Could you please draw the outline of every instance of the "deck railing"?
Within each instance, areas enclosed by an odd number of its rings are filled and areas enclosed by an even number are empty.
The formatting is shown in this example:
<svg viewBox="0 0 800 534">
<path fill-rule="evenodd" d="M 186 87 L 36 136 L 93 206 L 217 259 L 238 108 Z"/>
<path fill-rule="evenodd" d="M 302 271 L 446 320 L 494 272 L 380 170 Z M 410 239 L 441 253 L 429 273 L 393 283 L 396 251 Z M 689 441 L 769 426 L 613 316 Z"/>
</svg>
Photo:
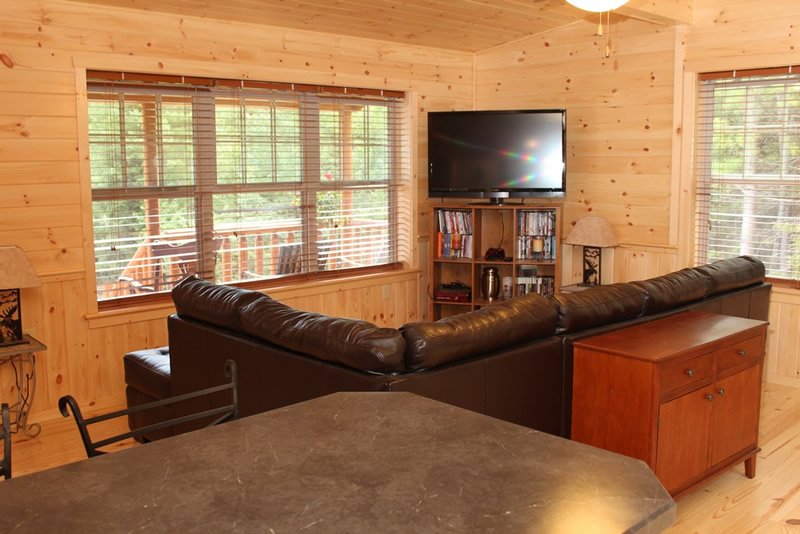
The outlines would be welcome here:
<svg viewBox="0 0 800 534">
<path fill-rule="evenodd" d="M 281 225 L 217 230 L 213 234 L 215 279 L 220 283 L 269 278 L 317 270 L 330 270 L 373 265 L 389 261 L 388 246 L 388 226 L 384 221 L 356 220 L 344 227 L 319 229 L 313 268 L 309 263 L 308 247 L 298 237 L 302 235 L 300 225 L 293 222 Z M 104 300 L 148 293 L 168 291 L 186 275 L 198 273 L 196 240 L 187 231 L 166 233 L 144 240 L 138 247 L 115 281 L 98 284 L 98 300 Z"/>
</svg>

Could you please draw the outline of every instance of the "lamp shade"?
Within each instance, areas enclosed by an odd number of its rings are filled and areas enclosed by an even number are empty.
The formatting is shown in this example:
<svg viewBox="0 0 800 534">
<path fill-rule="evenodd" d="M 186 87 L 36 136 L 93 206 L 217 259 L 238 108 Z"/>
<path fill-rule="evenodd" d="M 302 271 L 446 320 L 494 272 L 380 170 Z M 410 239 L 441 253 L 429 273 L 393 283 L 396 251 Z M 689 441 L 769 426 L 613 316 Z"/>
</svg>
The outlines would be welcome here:
<svg viewBox="0 0 800 534">
<path fill-rule="evenodd" d="M 625 4 L 629 0 L 565 0 L 570 4 L 583 10 L 594 12 L 604 12 L 613 10 Z"/>
<path fill-rule="evenodd" d="M 590 247 L 613 247 L 619 244 L 610 225 L 605 218 L 596 216 L 586 216 L 578 220 L 565 241 L 565 243 L 573 245 L 580 245 Z"/>
<path fill-rule="evenodd" d="M 24 253 L 19 247 L 13 246 L 0 246 L 0 289 L 14 289 L 40 286 L 41 282 L 36 273 L 33 267 Z"/>
</svg>

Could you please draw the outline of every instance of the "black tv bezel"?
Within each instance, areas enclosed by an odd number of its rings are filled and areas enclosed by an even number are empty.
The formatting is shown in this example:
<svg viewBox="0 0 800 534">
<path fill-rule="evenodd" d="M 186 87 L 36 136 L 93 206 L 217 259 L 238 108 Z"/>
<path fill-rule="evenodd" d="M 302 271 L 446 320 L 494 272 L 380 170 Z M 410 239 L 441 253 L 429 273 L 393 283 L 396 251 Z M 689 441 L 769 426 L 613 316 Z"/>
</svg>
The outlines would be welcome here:
<svg viewBox="0 0 800 534">
<path fill-rule="evenodd" d="M 567 145 L 566 116 L 567 110 L 563 108 L 554 108 L 551 109 L 484 110 L 442 111 L 434 111 L 428 112 L 428 198 L 485 198 L 494 201 L 513 198 L 566 198 L 566 179 Z M 433 172 L 430 155 L 430 150 L 432 138 L 430 124 L 430 115 L 437 115 L 442 116 L 446 115 L 455 116 L 461 115 L 482 116 L 520 114 L 546 114 L 561 114 L 562 132 L 562 154 L 563 164 L 561 184 L 561 188 L 471 188 L 457 189 L 453 188 L 441 189 L 433 189 L 431 179 Z"/>
</svg>

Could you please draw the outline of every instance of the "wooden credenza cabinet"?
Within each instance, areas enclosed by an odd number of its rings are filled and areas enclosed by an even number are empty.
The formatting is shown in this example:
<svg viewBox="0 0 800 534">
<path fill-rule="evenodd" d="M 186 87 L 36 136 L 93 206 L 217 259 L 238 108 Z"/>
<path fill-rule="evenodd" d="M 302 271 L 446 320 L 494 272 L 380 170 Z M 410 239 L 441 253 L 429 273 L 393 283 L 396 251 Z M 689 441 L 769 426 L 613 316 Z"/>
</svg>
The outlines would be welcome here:
<svg viewBox="0 0 800 534">
<path fill-rule="evenodd" d="M 763 321 L 693 311 L 574 342 L 572 439 L 584 443 L 644 460 L 653 470 L 667 490 L 674 496 L 682 494 L 729 466 L 744 461 L 746 475 L 751 478 L 755 476 L 762 370 L 767 323 Z"/>
</svg>

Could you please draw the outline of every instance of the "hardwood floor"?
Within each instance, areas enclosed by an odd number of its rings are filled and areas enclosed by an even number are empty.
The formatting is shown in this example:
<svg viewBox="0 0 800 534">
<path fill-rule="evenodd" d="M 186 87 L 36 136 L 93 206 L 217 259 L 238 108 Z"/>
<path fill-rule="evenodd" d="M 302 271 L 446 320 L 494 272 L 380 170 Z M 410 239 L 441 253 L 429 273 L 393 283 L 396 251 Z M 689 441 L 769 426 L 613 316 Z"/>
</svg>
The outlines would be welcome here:
<svg viewBox="0 0 800 534">
<path fill-rule="evenodd" d="M 12 436 L 12 466 L 14 478 L 38 471 L 86 459 L 86 454 L 73 417 L 65 418 L 59 416 L 58 418 L 38 421 L 34 418 L 32 422 L 40 423 L 42 428 L 38 437 L 32 439 L 20 432 Z M 129 431 L 124 417 L 90 426 L 91 438 L 95 440 Z M 124 399 L 122 403 L 114 406 L 105 406 L 101 411 L 82 409 L 84 418 L 125 408 Z M 139 445 L 132 438 L 103 449 L 113 451 Z"/>
<path fill-rule="evenodd" d="M 772 384 L 764 384 L 762 390 L 760 437 L 761 451 L 758 456 L 756 477 L 752 480 L 745 477 L 742 464 L 678 501 L 678 520 L 666 533 L 671 534 L 707 533 L 734 534 L 800 533 L 800 389 Z M 73 419 L 59 418 L 42 422 L 42 432 L 37 439 L 17 434 L 12 440 L 14 477 L 84 459 L 85 454 Z M 97 429 L 99 436 L 126 431 L 125 420 L 118 420 Z M 139 446 L 130 439 L 115 448 Z"/>
</svg>

